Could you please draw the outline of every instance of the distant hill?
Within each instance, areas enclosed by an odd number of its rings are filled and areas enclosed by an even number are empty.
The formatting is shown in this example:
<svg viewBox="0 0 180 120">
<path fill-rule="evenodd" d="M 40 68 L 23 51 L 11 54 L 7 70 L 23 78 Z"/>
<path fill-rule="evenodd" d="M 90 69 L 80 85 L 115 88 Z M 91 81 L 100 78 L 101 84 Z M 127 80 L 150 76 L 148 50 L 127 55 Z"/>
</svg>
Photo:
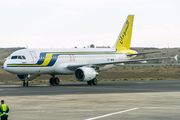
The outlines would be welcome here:
<svg viewBox="0 0 180 120">
<path fill-rule="evenodd" d="M 0 48 L 0 66 L 2 66 L 5 60 L 5 58 L 6 58 L 12 53 L 15 51 L 22 49 L 26 49 L 23 47 L 20 47 L 16 48 Z"/>
</svg>

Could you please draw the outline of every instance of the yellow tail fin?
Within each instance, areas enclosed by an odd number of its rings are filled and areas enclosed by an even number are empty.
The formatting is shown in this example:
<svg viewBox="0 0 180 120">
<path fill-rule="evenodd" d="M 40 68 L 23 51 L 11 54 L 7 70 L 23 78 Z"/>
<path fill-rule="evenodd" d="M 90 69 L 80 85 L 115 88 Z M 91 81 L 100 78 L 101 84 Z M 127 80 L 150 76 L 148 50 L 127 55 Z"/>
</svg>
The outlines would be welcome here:
<svg viewBox="0 0 180 120">
<path fill-rule="evenodd" d="M 134 15 L 128 15 L 128 16 L 122 29 L 119 35 L 115 45 L 113 46 L 118 50 L 129 50 L 130 48 L 131 39 L 132 31 L 133 23 Z"/>
</svg>

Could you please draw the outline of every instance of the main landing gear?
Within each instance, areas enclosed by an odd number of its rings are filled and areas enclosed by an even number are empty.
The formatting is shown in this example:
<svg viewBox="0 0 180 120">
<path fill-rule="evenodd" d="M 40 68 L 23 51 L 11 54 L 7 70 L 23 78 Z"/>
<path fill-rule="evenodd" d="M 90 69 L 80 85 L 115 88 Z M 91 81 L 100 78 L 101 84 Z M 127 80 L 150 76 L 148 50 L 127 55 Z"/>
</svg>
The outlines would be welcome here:
<svg viewBox="0 0 180 120">
<path fill-rule="evenodd" d="M 53 75 L 54 76 L 50 78 L 49 83 L 52 85 L 59 85 L 60 81 L 58 77 L 56 77 Z"/>
<path fill-rule="evenodd" d="M 96 78 L 92 79 L 94 80 L 88 81 L 87 80 L 87 84 L 90 85 L 97 85 L 98 82 Z"/>
</svg>

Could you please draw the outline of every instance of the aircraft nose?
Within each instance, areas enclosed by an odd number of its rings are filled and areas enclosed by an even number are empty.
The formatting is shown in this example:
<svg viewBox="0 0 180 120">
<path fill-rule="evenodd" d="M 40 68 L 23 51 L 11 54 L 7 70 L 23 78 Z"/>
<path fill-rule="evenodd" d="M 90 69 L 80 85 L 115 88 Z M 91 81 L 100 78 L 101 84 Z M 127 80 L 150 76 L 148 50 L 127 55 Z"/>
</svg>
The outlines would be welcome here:
<svg viewBox="0 0 180 120">
<path fill-rule="evenodd" d="M 6 61 L 3 66 L 4 70 L 8 71 L 7 65 L 7 61 Z"/>
<path fill-rule="evenodd" d="M 7 66 L 6 61 L 3 66 L 4 70 Z"/>
</svg>

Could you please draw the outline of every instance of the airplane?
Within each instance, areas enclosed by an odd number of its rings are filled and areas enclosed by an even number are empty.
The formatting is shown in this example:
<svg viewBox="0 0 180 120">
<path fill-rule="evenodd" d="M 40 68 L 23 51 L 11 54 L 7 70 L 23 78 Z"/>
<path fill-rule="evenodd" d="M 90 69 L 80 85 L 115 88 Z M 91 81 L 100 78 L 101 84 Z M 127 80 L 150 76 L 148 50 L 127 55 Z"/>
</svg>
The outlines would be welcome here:
<svg viewBox="0 0 180 120">
<path fill-rule="evenodd" d="M 174 57 L 149 58 L 147 59 L 132 59 L 139 55 L 146 54 L 161 52 L 162 51 L 139 53 L 136 51 L 130 49 L 131 39 L 133 24 L 134 15 L 128 15 L 123 27 L 113 47 L 109 48 L 85 48 L 63 49 L 24 49 L 16 51 L 9 56 L 5 62 L 3 67 L 7 71 L 11 73 L 17 74 L 19 80 L 23 81 L 23 87 L 28 86 L 28 82 L 35 79 L 42 74 L 48 74 L 52 76 L 48 82 L 52 85 L 59 85 L 60 81 L 58 77 L 55 77 L 55 75 L 67 75 L 74 74 L 75 80 L 82 82 L 87 82 L 88 85 L 97 85 L 98 81 L 97 81 L 96 77 L 100 71 L 108 70 L 117 66 L 118 65 L 123 65 L 124 63 L 139 62 L 145 63 L 150 60 L 173 59 L 177 60 L 177 55 Z"/>
</svg>

